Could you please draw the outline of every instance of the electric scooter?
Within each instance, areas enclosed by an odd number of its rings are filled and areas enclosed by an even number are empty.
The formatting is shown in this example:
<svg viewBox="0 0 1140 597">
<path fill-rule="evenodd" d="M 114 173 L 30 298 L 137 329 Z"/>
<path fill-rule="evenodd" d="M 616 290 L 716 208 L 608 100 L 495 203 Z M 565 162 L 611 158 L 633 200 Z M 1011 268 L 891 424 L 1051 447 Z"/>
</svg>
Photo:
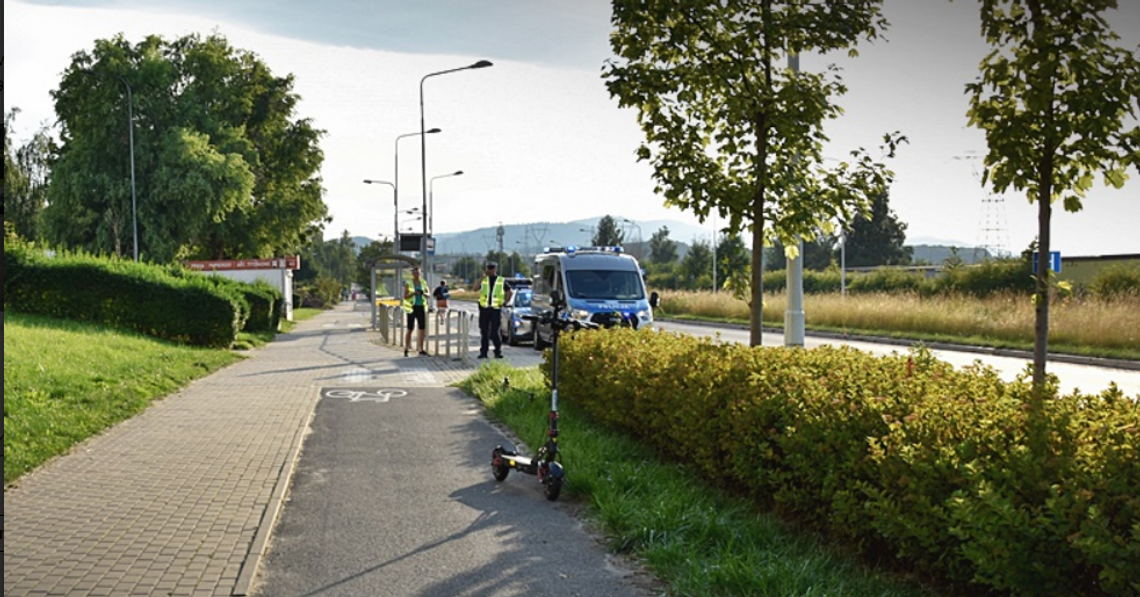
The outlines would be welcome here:
<svg viewBox="0 0 1140 597">
<path fill-rule="evenodd" d="M 546 442 L 532 459 L 519 454 L 511 443 L 498 444 L 492 452 L 491 468 L 494 478 L 498 481 L 504 481 L 512 469 L 531 475 L 535 475 L 544 488 L 544 496 L 551 501 L 555 501 L 559 497 L 564 481 L 564 472 L 558 447 L 558 386 L 559 364 L 559 336 L 561 332 L 570 329 L 578 329 L 598 327 L 591 323 L 564 318 L 560 314 L 565 306 L 565 298 L 562 292 L 556 289 L 551 294 L 552 311 L 541 316 L 529 315 L 523 317 L 536 323 L 550 325 L 553 364 L 552 381 L 552 401 Z"/>
</svg>

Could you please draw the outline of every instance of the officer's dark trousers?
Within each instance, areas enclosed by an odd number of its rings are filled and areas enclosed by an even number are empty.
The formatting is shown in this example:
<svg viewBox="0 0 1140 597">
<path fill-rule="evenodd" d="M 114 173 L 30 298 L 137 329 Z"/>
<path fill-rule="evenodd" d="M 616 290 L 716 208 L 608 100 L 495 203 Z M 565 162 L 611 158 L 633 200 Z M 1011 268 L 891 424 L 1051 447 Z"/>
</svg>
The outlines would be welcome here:
<svg viewBox="0 0 1140 597">
<path fill-rule="evenodd" d="M 495 353 L 500 355 L 502 342 L 500 334 L 501 324 L 501 310 L 498 308 L 488 308 L 480 307 L 479 312 L 480 346 L 480 355 L 487 356 L 489 345 L 493 343 Z"/>
</svg>

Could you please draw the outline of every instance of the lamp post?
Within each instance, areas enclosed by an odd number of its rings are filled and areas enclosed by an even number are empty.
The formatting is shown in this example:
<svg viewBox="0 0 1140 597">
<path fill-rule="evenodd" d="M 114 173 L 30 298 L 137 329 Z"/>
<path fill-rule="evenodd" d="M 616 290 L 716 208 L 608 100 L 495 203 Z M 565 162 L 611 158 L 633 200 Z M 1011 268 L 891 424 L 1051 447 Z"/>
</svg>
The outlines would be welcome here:
<svg viewBox="0 0 1140 597">
<path fill-rule="evenodd" d="M 589 232 L 590 236 L 587 242 L 591 244 L 595 243 L 596 228 L 592 226 L 589 228 L 579 228 L 579 231 L 584 232 Z"/>
<path fill-rule="evenodd" d="M 440 175 L 432 177 L 429 184 L 429 203 L 427 212 L 429 216 L 428 225 L 428 233 L 434 235 L 434 180 L 441 178 L 464 175 L 464 173 L 461 169 L 453 173 Z"/>
<path fill-rule="evenodd" d="M 639 225 L 635 222 L 629 219 L 624 219 L 623 217 L 622 221 L 631 225 L 637 229 L 638 246 L 637 257 L 640 261 L 641 255 L 643 242 L 643 238 L 641 229 Z"/>
<path fill-rule="evenodd" d="M 376 269 L 374 263 L 370 268 L 370 274 L 371 290 L 369 299 L 371 310 L 371 314 L 372 330 L 377 327 Z M 395 197 L 396 187 L 394 183 L 380 180 L 364 179 L 364 184 L 383 184 L 392 187 L 393 191 L 394 203 Z M 395 245 L 398 232 L 398 226 L 394 221 L 393 250 L 394 254 L 397 248 Z M 395 296 L 395 291 L 392 296 Z"/>
<path fill-rule="evenodd" d="M 427 134 L 433 134 L 441 132 L 441 128 L 433 128 L 429 130 L 399 135 L 395 138 L 394 159 L 395 157 L 394 171 L 395 183 L 394 187 L 396 211 L 398 211 L 398 181 L 399 177 L 398 156 L 399 141 L 404 138 L 419 136 L 423 136 Z M 394 249 L 394 253 L 400 253 L 398 235 L 398 229 L 397 227 Z"/>
<path fill-rule="evenodd" d="M 398 252 L 398 247 L 396 246 L 397 240 L 396 236 L 398 235 L 398 225 L 395 220 L 398 212 L 398 204 L 396 194 L 396 185 L 391 182 L 380 180 L 365 179 L 363 182 L 366 184 L 383 184 L 392 187 L 393 192 L 394 210 L 393 246 L 393 251 L 394 253 Z"/>
<path fill-rule="evenodd" d="M 491 61 L 481 60 L 470 65 L 462 67 L 429 73 L 422 78 L 420 84 L 420 99 L 421 133 L 425 133 L 424 124 L 424 82 L 430 77 L 471 69 L 479 69 L 492 66 Z M 423 209 L 427 214 L 428 206 L 428 187 L 426 171 L 426 137 L 421 137 L 421 170 L 423 201 Z M 427 257 L 427 218 L 423 224 L 423 236 L 421 240 L 421 259 L 426 267 Z"/>
<path fill-rule="evenodd" d="M 805 316 L 803 308 L 803 239 L 799 238 L 798 244 L 799 254 L 788 263 L 787 282 L 787 306 L 785 314 L 785 327 L 784 332 L 785 346 L 803 347 L 805 343 Z M 799 54 L 788 53 L 788 64 L 789 70 L 796 74 L 799 70 Z M 798 160 L 800 156 L 793 156 L 792 160 Z"/>
<path fill-rule="evenodd" d="M 116 74 L 111 74 L 123 84 L 127 93 L 128 115 L 128 131 L 130 164 L 131 196 L 133 227 L 133 257 L 136 263 L 139 259 L 138 224 L 135 171 L 135 165 L 133 141 L 133 100 L 131 87 L 123 76 Z M 79 71 L 94 76 L 100 76 L 98 72 L 88 69 Z"/>
</svg>

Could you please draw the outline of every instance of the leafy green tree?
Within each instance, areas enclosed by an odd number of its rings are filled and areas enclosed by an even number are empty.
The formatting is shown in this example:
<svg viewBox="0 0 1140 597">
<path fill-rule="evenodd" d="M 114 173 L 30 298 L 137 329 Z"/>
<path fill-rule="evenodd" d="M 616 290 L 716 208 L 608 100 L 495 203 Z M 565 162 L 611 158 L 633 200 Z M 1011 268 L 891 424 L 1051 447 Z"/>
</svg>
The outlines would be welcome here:
<svg viewBox="0 0 1140 597">
<path fill-rule="evenodd" d="M 133 143 L 140 253 L 150 260 L 164 262 L 182 258 L 222 258 L 267 257 L 293 253 L 322 236 L 322 226 L 329 221 L 318 174 L 323 157 L 317 143 L 323 133 L 294 115 L 300 98 L 293 91 L 293 76 L 277 77 L 255 54 L 234 48 L 221 35 L 190 35 L 171 41 L 153 35 L 132 46 L 121 34 L 109 40 L 96 40 L 93 49 L 76 52 L 53 96 L 61 128 L 60 156 L 54 167 L 44 219 L 47 240 L 63 246 L 121 254 L 130 243 L 132 218 L 128 108 L 133 112 Z"/>
<path fill-rule="evenodd" d="M 853 267 L 888 265 L 900 265 L 910 263 L 913 253 L 913 248 L 904 246 L 907 225 L 899 220 L 888 204 L 888 193 L 872 196 L 870 211 L 855 218 L 850 225 L 846 237 L 845 260 L 847 265 Z"/>
<path fill-rule="evenodd" d="M 474 257 L 468 256 L 462 256 L 456 260 L 452 268 L 452 275 L 463 281 L 463 284 L 469 287 L 478 277 L 484 270 L 483 265 L 485 264 Z"/>
<path fill-rule="evenodd" d="M 662 226 L 657 232 L 653 233 L 649 242 L 650 254 L 650 263 L 656 265 L 671 264 L 677 260 L 677 243 L 669 238 L 670 231 L 667 226 Z"/>
<path fill-rule="evenodd" d="M 681 287 L 691 290 L 696 290 L 704 288 L 711 288 L 712 282 L 712 266 L 713 252 L 708 240 L 695 240 L 677 268 L 677 273 Z"/>
<path fill-rule="evenodd" d="M 355 282 L 363 288 L 370 288 L 372 283 L 370 267 L 378 261 L 383 256 L 393 254 L 393 242 L 390 239 L 381 241 L 375 240 L 361 248 L 359 253 L 356 257 L 356 267 Z"/>
<path fill-rule="evenodd" d="M 736 234 L 722 234 L 715 250 L 717 262 L 717 275 L 718 285 L 724 287 L 730 279 L 740 280 L 747 277 L 749 272 L 751 259 L 750 254 L 740 235 Z"/>
<path fill-rule="evenodd" d="M 302 251 L 302 270 L 297 277 L 305 280 L 323 277 L 327 277 L 336 281 L 341 287 L 347 287 L 355 280 L 358 273 L 355 244 L 349 232 L 346 229 L 338 239 L 326 241 L 322 240 L 312 243 Z"/>
<path fill-rule="evenodd" d="M 978 80 L 965 86 L 969 99 L 969 124 L 984 131 L 989 149 L 984 159 L 983 184 L 990 183 L 998 194 L 1012 187 L 1038 204 L 1038 263 L 1047 265 L 1051 245 L 1050 228 L 1053 202 L 1060 200 L 1066 211 L 1077 212 L 1098 171 L 1107 185 L 1120 189 L 1126 180 L 1128 167 L 1140 168 L 1140 127 L 1134 126 L 1140 94 L 1140 61 L 1135 50 L 1124 48 L 1102 13 L 1117 6 L 1115 0 L 982 0 L 981 5 L 981 30 L 992 51 L 984 58 Z M 1042 266 L 1036 274 L 1033 383 L 1038 396 L 1044 388 L 1049 327 L 1049 269 Z"/>
<path fill-rule="evenodd" d="M 22 238 L 33 241 L 40 239 L 40 215 L 45 206 L 50 173 L 50 165 L 55 148 L 46 126 L 42 126 L 30 140 L 17 148 L 11 139 L 12 129 L 18 108 L 13 108 L 4 116 L 4 220 L 13 224 L 14 231 Z"/>
<path fill-rule="evenodd" d="M 801 0 L 729 0 L 722 2 L 693 2 L 685 0 L 614 0 L 611 45 L 616 56 L 602 69 L 610 95 L 618 97 L 620 106 L 635 109 L 646 139 L 637 155 L 652 164 L 658 192 L 664 194 L 666 203 L 692 211 L 702 221 L 715 210 L 731 230 L 752 230 L 751 345 L 761 345 L 762 299 L 761 259 L 766 234 L 783 239 L 786 245 L 836 218 L 846 219 L 889 183 L 892 173 L 860 149 L 852 153 L 853 160 L 830 170 L 823 168 L 824 120 L 838 117 L 842 110 L 832 100 L 847 91 L 832 66 L 825 75 L 780 68 L 779 59 L 807 52 L 854 51 L 859 38 L 874 39 L 887 24 L 881 15 L 881 0 L 854 2 L 805 2 Z M 888 135 L 885 141 L 891 152 L 903 138 Z"/>
<path fill-rule="evenodd" d="M 617 220 L 610 215 L 606 215 L 600 219 L 593 235 L 592 242 L 594 246 L 622 246 L 624 239 L 624 233 L 618 225 Z"/>
</svg>

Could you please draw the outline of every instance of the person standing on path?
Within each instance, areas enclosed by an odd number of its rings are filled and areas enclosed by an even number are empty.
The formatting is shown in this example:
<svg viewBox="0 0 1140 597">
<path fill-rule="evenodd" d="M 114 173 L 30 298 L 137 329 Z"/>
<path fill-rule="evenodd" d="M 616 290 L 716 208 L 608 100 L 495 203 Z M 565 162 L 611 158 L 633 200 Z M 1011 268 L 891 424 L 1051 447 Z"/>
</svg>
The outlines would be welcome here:
<svg viewBox="0 0 1140 597">
<path fill-rule="evenodd" d="M 403 307 L 407 315 L 404 356 L 408 356 L 411 345 L 412 331 L 418 327 L 418 354 L 426 356 L 428 353 L 424 350 L 426 334 L 426 296 L 424 283 L 420 277 L 420 269 L 417 267 L 412 269 L 412 282 L 405 281 L 405 287 Z"/>
<path fill-rule="evenodd" d="M 480 350 L 477 358 L 484 359 L 488 358 L 488 348 L 493 344 L 495 358 L 503 358 L 500 333 L 501 321 L 501 307 L 511 298 L 511 289 L 506 287 L 504 278 L 497 275 L 497 264 L 489 261 L 486 265 L 485 274 L 480 283 L 479 304 Z"/>
<path fill-rule="evenodd" d="M 441 279 L 439 284 L 432 293 L 436 301 L 437 321 L 441 323 L 447 315 L 449 299 L 450 295 L 446 280 Z"/>
</svg>

